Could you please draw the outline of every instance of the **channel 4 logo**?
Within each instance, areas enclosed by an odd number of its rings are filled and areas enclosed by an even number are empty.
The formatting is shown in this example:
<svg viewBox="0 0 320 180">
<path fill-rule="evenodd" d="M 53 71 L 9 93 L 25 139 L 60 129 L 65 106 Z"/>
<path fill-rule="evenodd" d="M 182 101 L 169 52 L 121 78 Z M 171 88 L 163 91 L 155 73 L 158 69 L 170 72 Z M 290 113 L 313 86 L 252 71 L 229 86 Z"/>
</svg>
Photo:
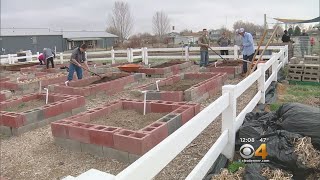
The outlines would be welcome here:
<svg viewBox="0 0 320 180">
<path fill-rule="evenodd" d="M 245 144 L 241 146 L 239 151 L 241 156 L 244 160 L 244 162 L 269 162 L 269 160 L 266 160 L 266 159 L 268 155 L 267 151 L 267 147 L 265 143 L 262 143 L 256 151 L 253 146 L 249 144 Z M 253 157 L 261 157 L 262 160 L 251 160 L 249 159 Z"/>
</svg>

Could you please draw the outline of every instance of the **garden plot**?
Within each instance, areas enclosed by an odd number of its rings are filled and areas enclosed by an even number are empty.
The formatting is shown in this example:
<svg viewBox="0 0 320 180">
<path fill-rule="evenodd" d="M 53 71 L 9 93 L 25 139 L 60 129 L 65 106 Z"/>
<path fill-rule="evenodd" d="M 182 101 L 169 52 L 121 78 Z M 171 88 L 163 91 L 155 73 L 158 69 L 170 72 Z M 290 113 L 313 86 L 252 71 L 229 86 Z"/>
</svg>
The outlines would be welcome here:
<svg viewBox="0 0 320 180">
<path fill-rule="evenodd" d="M 68 94 L 75 94 L 85 96 L 95 96 L 98 94 L 104 94 L 111 95 L 123 90 L 126 87 L 133 83 L 135 83 L 139 81 L 140 80 L 145 78 L 145 75 L 141 73 L 132 74 L 126 73 L 110 73 L 106 74 L 101 74 L 101 78 L 97 76 L 94 76 L 75 81 L 70 82 L 68 87 L 65 83 L 49 86 L 50 91 L 57 92 L 62 92 Z"/>
<path fill-rule="evenodd" d="M 142 115 L 144 106 L 143 101 L 123 99 L 117 102 L 113 102 L 71 117 L 55 122 L 51 124 L 52 131 L 56 144 L 65 148 L 78 151 L 87 152 L 99 156 L 107 157 L 130 163 L 134 161 L 168 136 L 188 121 L 200 111 L 200 105 L 192 103 L 183 103 L 164 101 L 146 101 L 146 115 Z"/>
<path fill-rule="evenodd" d="M 176 101 L 178 102 L 183 101 L 190 101 L 199 102 L 211 97 L 213 97 L 216 93 L 220 91 L 223 84 L 227 77 L 226 73 L 184 73 L 186 74 L 177 75 L 161 80 L 158 85 L 159 91 L 157 91 L 156 83 L 152 83 L 147 85 L 141 86 L 137 88 L 132 91 L 133 94 L 140 95 L 142 91 L 147 90 L 147 96 L 146 94 L 148 100 L 153 100 Z"/>
<path fill-rule="evenodd" d="M 34 93 L 35 94 L 26 95 L 19 98 L 15 98 L 1 102 L 0 103 L 0 114 L 1 118 L 0 123 L 0 129 L 2 134 L 11 135 L 19 135 L 23 133 L 43 126 L 51 122 L 74 115 L 80 112 L 85 110 L 85 101 L 84 97 L 78 96 L 74 96 L 59 94 L 53 94 L 53 93 L 48 96 L 48 104 L 44 103 L 47 101 L 45 99 L 46 95 Z"/>
<path fill-rule="evenodd" d="M 28 75 L 22 74 L 15 79 L 17 80 L 5 81 L 0 82 L 1 89 L 9 90 L 13 91 L 17 95 L 23 95 L 31 93 L 38 92 L 40 88 L 40 81 L 41 83 L 41 87 L 47 87 L 48 85 L 63 82 L 67 79 L 66 75 L 62 73 L 53 73 L 37 72 L 32 75 Z"/>
<path fill-rule="evenodd" d="M 223 73 L 227 73 L 229 78 L 234 78 L 241 74 L 242 72 L 242 61 L 225 61 L 221 62 L 218 62 L 210 65 L 204 69 L 200 71 L 205 72 Z"/>
<path fill-rule="evenodd" d="M 168 77 L 173 75 L 178 74 L 183 70 L 188 68 L 192 66 L 192 64 L 191 62 L 181 61 L 170 61 L 168 62 L 164 62 L 166 63 L 156 65 L 149 68 L 141 68 L 140 67 L 139 72 L 144 73 L 149 77 Z"/>
</svg>

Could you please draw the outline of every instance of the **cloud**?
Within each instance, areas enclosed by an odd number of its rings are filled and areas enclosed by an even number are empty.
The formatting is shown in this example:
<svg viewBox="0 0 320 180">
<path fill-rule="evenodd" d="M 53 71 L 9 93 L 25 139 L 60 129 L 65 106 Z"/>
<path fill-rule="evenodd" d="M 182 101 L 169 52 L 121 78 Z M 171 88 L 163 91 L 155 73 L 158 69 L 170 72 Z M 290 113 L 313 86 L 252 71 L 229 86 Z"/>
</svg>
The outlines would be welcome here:
<svg viewBox="0 0 320 180">
<path fill-rule="evenodd" d="M 134 29 L 135 33 L 140 32 L 152 32 L 152 17 L 156 11 L 163 11 L 168 14 L 172 25 L 176 26 L 176 30 L 190 29 L 196 31 L 200 30 L 204 27 L 211 29 L 219 28 L 225 26 L 232 28 L 233 23 L 238 20 L 248 21 L 262 25 L 263 23 L 263 14 L 266 13 L 268 17 L 267 22 L 275 22 L 272 17 L 292 18 L 301 19 L 310 19 L 319 16 L 319 0 L 308 0 L 308 2 L 297 0 L 286 0 L 280 1 L 276 0 L 260 1 L 249 0 L 245 1 L 231 0 L 169 0 L 137 0 L 131 1 L 127 0 L 130 6 L 134 19 L 135 24 Z M 30 1 L 20 0 L 1 0 L 1 27 L 31 27 L 52 28 L 72 30 L 104 30 L 107 25 L 107 18 L 112 9 L 114 1 L 104 0 L 92 0 L 88 1 L 68 0 L 57 0 L 53 1 L 45 0 L 34 0 Z"/>
</svg>

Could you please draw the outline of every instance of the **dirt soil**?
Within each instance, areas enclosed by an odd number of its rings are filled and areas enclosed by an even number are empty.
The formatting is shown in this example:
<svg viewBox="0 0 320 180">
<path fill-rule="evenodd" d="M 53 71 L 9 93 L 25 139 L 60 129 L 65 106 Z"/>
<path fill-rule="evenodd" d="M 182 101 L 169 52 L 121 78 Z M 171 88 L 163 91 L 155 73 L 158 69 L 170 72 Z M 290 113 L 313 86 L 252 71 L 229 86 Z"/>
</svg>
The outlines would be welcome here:
<svg viewBox="0 0 320 180">
<path fill-rule="evenodd" d="M 188 89 L 192 86 L 197 84 L 205 80 L 206 79 L 185 79 L 178 81 L 179 82 L 172 84 L 174 85 L 160 86 L 159 89 L 161 91 L 184 91 Z"/>
<path fill-rule="evenodd" d="M 162 117 L 166 115 L 166 113 L 147 113 L 144 117 L 144 115 L 134 110 L 118 110 L 114 112 L 113 112 L 109 115 L 100 118 L 96 120 L 91 121 L 90 123 L 92 124 L 96 124 L 101 125 L 118 127 L 125 128 L 131 130 L 139 130 L 156 121 Z"/>
<path fill-rule="evenodd" d="M 150 68 L 163 68 L 172 66 L 177 64 L 181 64 L 184 62 L 180 62 L 178 61 L 176 62 L 166 62 L 159 65 L 153 66 Z"/>
<path fill-rule="evenodd" d="M 16 112 L 24 112 L 35 108 L 40 107 L 45 105 L 45 100 L 39 99 L 35 99 L 37 100 L 27 101 L 29 102 L 24 102 L 20 104 L 17 106 L 12 107 L 8 108 L 7 108 L 3 111 Z"/>
<path fill-rule="evenodd" d="M 96 84 L 102 83 L 114 80 L 127 76 L 127 75 L 116 76 L 112 75 L 114 76 L 107 76 L 100 79 L 91 83 L 91 85 Z"/>
</svg>

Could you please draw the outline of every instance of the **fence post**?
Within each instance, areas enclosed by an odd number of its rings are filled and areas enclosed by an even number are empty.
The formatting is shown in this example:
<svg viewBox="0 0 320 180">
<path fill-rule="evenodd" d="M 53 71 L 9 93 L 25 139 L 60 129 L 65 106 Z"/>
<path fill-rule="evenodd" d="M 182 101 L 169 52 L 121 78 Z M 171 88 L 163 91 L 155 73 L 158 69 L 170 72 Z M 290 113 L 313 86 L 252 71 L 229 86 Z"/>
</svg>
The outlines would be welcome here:
<svg viewBox="0 0 320 180">
<path fill-rule="evenodd" d="M 145 60 L 144 55 L 144 47 L 141 48 L 141 55 L 143 64 Z"/>
<path fill-rule="evenodd" d="M 130 48 L 130 62 L 133 62 L 134 61 L 133 50 L 134 49 Z"/>
<path fill-rule="evenodd" d="M 8 63 L 11 64 L 11 56 L 12 55 L 8 54 Z"/>
<path fill-rule="evenodd" d="M 260 63 L 257 65 L 258 69 L 261 69 L 261 74 L 258 80 L 258 89 L 261 93 L 261 97 L 260 102 L 261 104 L 265 104 L 265 70 L 266 70 L 265 68 L 265 64 L 264 63 Z"/>
<path fill-rule="evenodd" d="M 112 64 L 115 64 L 115 52 L 113 48 L 111 51 L 111 54 Z"/>
<path fill-rule="evenodd" d="M 131 49 L 127 48 L 127 61 L 130 62 L 131 55 L 130 54 L 130 50 Z"/>
<path fill-rule="evenodd" d="M 60 64 L 63 64 L 63 53 L 60 53 Z"/>
<path fill-rule="evenodd" d="M 283 65 L 284 68 L 284 65 L 288 63 L 288 59 L 289 55 L 288 52 L 289 54 L 288 49 L 288 45 L 285 45 L 285 57 Z"/>
<path fill-rule="evenodd" d="M 235 60 L 239 58 L 238 51 L 238 46 L 236 45 L 234 45 L 234 60 Z"/>
<path fill-rule="evenodd" d="M 145 61 L 145 65 L 146 65 L 150 64 L 148 62 L 148 48 L 146 47 L 144 48 L 145 52 L 144 50 Z"/>
<path fill-rule="evenodd" d="M 189 46 L 185 46 L 185 60 L 188 61 L 189 61 Z"/>
<path fill-rule="evenodd" d="M 222 152 L 222 154 L 226 156 L 228 159 L 232 160 L 234 155 L 235 139 L 235 129 L 234 124 L 235 126 L 236 113 L 236 109 L 237 99 L 235 95 L 236 86 L 234 85 L 226 85 L 222 87 L 222 94 L 229 94 L 229 105 L 226 110 L 225 109 L 222 113 L 222 133 L 224 130 L 228 130 L 228 142 L 225 148 Z"/>
</svg>

